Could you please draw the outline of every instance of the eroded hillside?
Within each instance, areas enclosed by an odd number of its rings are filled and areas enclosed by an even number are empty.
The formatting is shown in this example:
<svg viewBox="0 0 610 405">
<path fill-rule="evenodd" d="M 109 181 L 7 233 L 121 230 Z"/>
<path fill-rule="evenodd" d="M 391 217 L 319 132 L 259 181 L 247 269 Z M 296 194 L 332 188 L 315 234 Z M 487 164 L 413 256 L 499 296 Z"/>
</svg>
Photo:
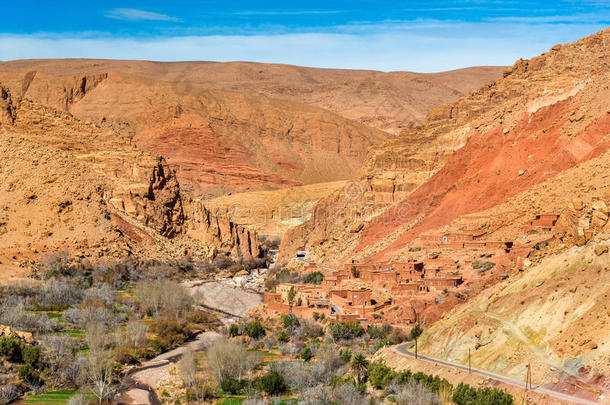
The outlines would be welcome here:
<svg viewBox="0 0 610 405">
<path fill-rule="evenodd" d="M 233 257 L 256 258 L 261 253 L 256 234 L 232 223 L 225 217 L 214 217 L 197 202 L 181 195 L 180 186 L 173 171 L 162 158 L 134 148 L 126 138 L 87 122 L 80 121 L 67 114 L 26 100 L 15 99 L 2 87 L 0 141 L 3 164 L 0 168 L 2 191 L 0 198 L 2 214 L 0 221 L 0 250 L 2 266 L 17 266 L 22 262 L 48 252 L 64 250 L 93 259 L 106 256 L 144 255 L 161 258 L 188 254 L 198 257 L 211 257 L 217 254 L 230 253 Z"/>
<path fill-rule="evenodd" d="M 430 111 L 426 124 L 370 150 L 363 170 L 354 182 L 319 203 L 311 220 L 288 232 L 282 247 L 281 257 L 288 260 L 300 246 L 306 246 L 309 256 L 315 259 L 339 262 L 354 258 L 383 258 L 403 252 L 420 233 L 446 225 L 458 217 L 487 209 L 580 163 L 600 155 L 610 147 L 610 115 L 608 111 L 610 91 L 605 83 L 610 82 L 610 31 L 606 30 L 571 44 L 554 46 L 549 52 L 530 60 L 521 60 L 505 71 L 503 79 L 487 84 L 451 105 L 440 106 Z"/>
<path fill-rule="evenodd" d="M 0 71 L 26 71 L 31 76 L 38 72 L 54 76 L 79 75 L 96 75 L 115 72 L 197 87 L 287 100 L 323 108 L 366 125 L 395 134 L 423 121 L 429 109 L 439 104 L 451 102 L 485 82 L 501 77 L 503 67 L 476 67 L 432 74 L 423 74 L 408 72 L 389 72 L 310 68 L 297 66 L 241 62 L 220 63 L 216 62 L 161 62 L 70 59 L 66 60 L 25 60 L 0 63 Z"/>
<path fill-rule="evenodd" d="M 64 109 L 80 119 L 90 121 L 131 138 L 138 148 L 165 157 L 170 165 L 176 169 L 179 178 L 185 189 L 195 195 L 204 193 L 221 194 L 226 192 L 274 188 L 348 179 L 360 167 L 369 146 L 387 138 L 388 134 L 354 122 L 322 109 L 302 104 L 248 95 L 205 90 L 197 87 L 114 73 L 80 76 L 60 77 L 28 72 L 13 72 L 0 75 L 10 85 L 13 92 L 21 92 L 24 97 L 60 109 Z"/>
</svg>

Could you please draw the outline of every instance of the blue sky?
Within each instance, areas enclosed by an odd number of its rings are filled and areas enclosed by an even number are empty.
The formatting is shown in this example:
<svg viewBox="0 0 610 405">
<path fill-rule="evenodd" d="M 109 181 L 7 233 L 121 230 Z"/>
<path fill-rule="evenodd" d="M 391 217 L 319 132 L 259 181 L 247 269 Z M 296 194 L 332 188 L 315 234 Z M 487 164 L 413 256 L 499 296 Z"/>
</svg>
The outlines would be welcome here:
<svg viewBox="0 0 610 405">
<path fill-rule="evenodd" d="M 159 0 L 137 1 L 37 1 L 19 0 L 3 4 L 3 22 L 0 28 L 0 59 L 80 57 L 171 61 L 176 60 L 241 60 L 295 64 L 307 66 L 431 72 L 476 65 L 509 65 L 520 57 L 528 58 L 547 50 L 554 44 L 574 41 L 610 25 L 610 0 L 584 0 L 526 1 L 522 0 L 376 1 L 224 1 Z"/>
</svg>

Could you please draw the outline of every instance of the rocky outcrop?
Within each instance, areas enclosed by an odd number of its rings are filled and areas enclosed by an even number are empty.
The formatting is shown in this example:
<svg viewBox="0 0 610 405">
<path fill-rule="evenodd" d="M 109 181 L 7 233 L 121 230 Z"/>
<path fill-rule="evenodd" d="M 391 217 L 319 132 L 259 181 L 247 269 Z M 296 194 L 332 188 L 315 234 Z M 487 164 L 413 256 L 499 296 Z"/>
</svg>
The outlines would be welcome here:
<svg viewBox="0 0 610 405">
<path fill-rule="evenodd" d="M 348 179 L 358 170 L 370 146 L 389 137 L 387 133 L 360 124 L 320 108 L 292 102 L 242 94 L 228 93 L 116 73 L 70 76 L 51 76 L 38 73 L 28 82 L 28 72 L 2 72 L 0 80 L 6 80 L 15 93 L 17 88 L 24 92 L 24 97 L 43 104 L 68 111 L 77 118 L 96 123 L 102 128 L 121 133 L 125 138 L 132 139 L 137 148 L 165 158 L 176 171 L 184 192 L 199 197 L 202 193 L 222 194 L 226 192 L 275 188 Z"/>
<path fill-rule="evenodd" d="M 565 209 L 559 218 L 554 229 L 554 236 L 567 246 L 583 246 L 592 240 L 594 235 L 603 232 L 610 233 L 609 211 L 606 199 L 597 199 L 588 203 L 579 198 L 575 198 L 570 206 Z M 610 203 L 610 194 L 607 197 L 608 203 Z"/>
<path fill-rule="evenodd" d="M 356 180 L 357 194 L 346 188 L 321 203 L 314 212 L 317 217 L 289 232 L 282 246 L 281 259 L 289 259 L 299 247 L 305 246 L 314 259 L 343 260 L 356 256 L 364 258 L 377 253 L 382 256 L 401 250 L 421 232 L 444 225 L 460 216 L 487 209 L 580 163 L 600 155 L 609 149 L 610 115 L 607 108 L 610 91 L 603 83 L 610 81 L 610 29 L 554 50 L 528 61 L 521 60 L 506 71 L 502 79 L 488 83 L 453 104 L 432 109 L 424 125 L 405 132 L 397 139 L 388 141 L 369 151 L 364 168 Z M 368 223 L 357 235 L 351 234 L 352 224 L 359 221 Z"/>
<path fill-rule="evenodd" d="M 22 340 L 28 344 L 34 344 L 35 342 L 32 333 L 28 332 L 21 331 L 15 330 L 8 326 L 0 325 L 0 337 L 14 337 Z"/>
<path fill-rule="evenodd" d="M 91 257 L 139 254 L 149 257 L 176 255 L 193 252 L 209 257 L 218 254 L 229 254 L 236 259 L 259 257 L 261 253 L 257 235 L 224 219 L 216 219 L 208 213 L 203 216 L 187 215 L 179 183 L 174 170 L 170 168 L 163 158 L 138 150 L 126 139 L 91 123 L 78 120 L 66 113 L 24 99 L 15 104 L 7 92 L 2 98 L 13 119 L 3 119 L 0 155 L 4 165 L 0 168 L 3 189 L 0 204 L 6 214 L 0 220 L 0 250 L 7 249 L 23 254 L 61 249 L 78 250 Z M 194 224 L 198 231 L 194 233 L 187 232 Z"/>
<path fill-rule="evenodd" d="M 187 234 L 214 247 L 219 251 L 227 250 L 231 252 L 234 257 L 248 260 L 262 257 L 263 251 L 256 233 L 245 227 L 237 224 L 231 221 L 228 216 L 220 214 L 213 214 L 205 207 L 200 199 L 189 199 L 187 204 L 188 220 L 188 225 Z"/>
</svg>

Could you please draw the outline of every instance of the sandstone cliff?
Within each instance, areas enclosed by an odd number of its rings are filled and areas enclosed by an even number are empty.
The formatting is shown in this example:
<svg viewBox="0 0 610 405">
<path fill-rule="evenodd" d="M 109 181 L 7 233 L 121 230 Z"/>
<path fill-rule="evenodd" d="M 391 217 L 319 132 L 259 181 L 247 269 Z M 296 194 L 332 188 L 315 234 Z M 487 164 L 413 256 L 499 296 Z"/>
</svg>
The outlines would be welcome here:
<svg viewBox="0 0 610 405">
<path fill-rule="evenodd" d="M 71 76 L 50 76 L 29 71 L 1 73 L 0 79 L 9 84 L 13 92 L 20 92 L 25 98 L 69 112 L 79 119 L 90 121 L 130 138 L 138 148 L 164 157 L 176 171 L 184 190 L 196 196 L 204 193 L 221 194 L 232 191 L 273 188 L 349 179 L 361 165 L 368 147 L 387 138 L 388 134 L 354 122 L 322 109 L 292 102 L 262 97 L 208 90 L 188 85 L 170 83 L 123 74 L 111 73 Z"/>
<path fill-rule="evenodd" d="M 545 54 L 527 61 L 521 60 L 506 70 L 502 79 L 489 83 L 453 104 L 432 109 L 425 124 L 370 150 L 362 172 L 351 185 L 320 203 L 310 221 L 288 232 L 282 247 L 281 257 L 288 260 L 300 246 L 306 246 L 312 257 L 335 261 L 356 257 L 365 258 L 375 255 L 379 258 L 400 252 L 423 231 L 443 226 L 458 217 L 490 208 L 505 201 L 510 197 L 550 178 L 575 165 L 600 155 L 609 148 L 610 116 L 608 110 L 610 71 L 610 30 L 606 30 L 571 44 L 557 46 Z"/>
<path fill-rule="evenodd" d="M 183 198 L 175 173 L 162 158 L 136 149 L 126 138 L 90 123 L 78 120 L 68 114 L 22 99 L 14 99 L 6 89 L 2 88 L 0 103 L 0 151 L 3 164 L 0 168 L 2 191 L 0 199 L 3 214 L 0 220 L 0 256 L 26 258 L 63 248 L 93 258 L 104 256 L 145 255 L 160 258 L 188 253 L 195 256 L 210 257 L 219 254 L 230 254 L 235 258 L 259 257 L 261 253 L 257 235 L 225 219 L 215 219 L 208 211 L 190 212 L 190 200 Z M 224 225 L 220 227 L 209 225 L 214 221 Z M 0 259 L 3 265 L 13 262 Z"/>
</svg>

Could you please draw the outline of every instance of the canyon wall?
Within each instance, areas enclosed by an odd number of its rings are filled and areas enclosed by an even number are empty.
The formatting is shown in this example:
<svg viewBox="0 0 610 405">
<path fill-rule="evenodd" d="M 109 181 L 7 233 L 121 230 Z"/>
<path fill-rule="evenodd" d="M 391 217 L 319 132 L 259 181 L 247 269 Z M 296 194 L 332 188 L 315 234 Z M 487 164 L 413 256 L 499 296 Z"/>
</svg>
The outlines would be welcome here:
<svg viewBox="0 0 610 405">
<path fill-rule="evenodd" d="M 571 44 L 554 46 L 550 51 L 530 60 L 520 60 L 505 71 L 502 79 L 488 83 L 453 104 L 436 107 L 430 111 L 426 123 L 370 150 L 363 169 L 351 184 L 320 203 L 310 221 L 288 232 L 281 249 L 281 260 L 288 260 L 296 250 L 305 246 L 312 258 L 330 261 L 339 261 L 355 258 L 383 257 L 401 251 L 423 231 L 443 226 L 459 216 L 487 209 L 528 188 L 580 163 L 600 155 L 609 148 L 610 117 L 608 113 L 609 87 L 609 29 Z"/>
</svg>

